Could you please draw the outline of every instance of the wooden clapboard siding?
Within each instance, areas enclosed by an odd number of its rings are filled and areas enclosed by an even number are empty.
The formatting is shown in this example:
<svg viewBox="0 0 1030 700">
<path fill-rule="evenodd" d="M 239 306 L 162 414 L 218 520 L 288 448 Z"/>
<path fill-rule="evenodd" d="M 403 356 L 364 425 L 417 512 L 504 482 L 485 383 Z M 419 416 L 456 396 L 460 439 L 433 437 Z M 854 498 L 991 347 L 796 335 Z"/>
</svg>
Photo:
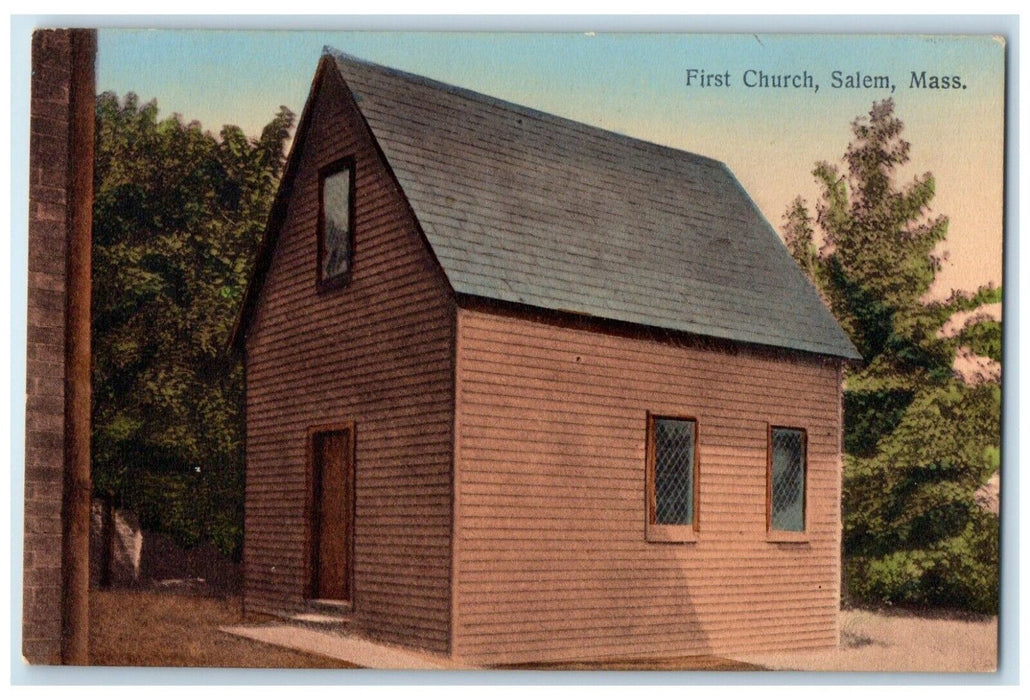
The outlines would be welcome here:
<svg viewBox="0 0 1030 700">
<path fill-rule="evenodd" d="M 704 349 L 622 333 L 605 333 L 480 309 L 462 308 L 458 313 L 456 402 L 453 654 L 480 663 L 740 652 L 835 645 L 839 596 L 840 419 L 839 368 L 837 362 L 736 348 Z M 698 421 L 699 529 L 696 543 L 648 542 L 645 538 L 645 472 L 647 413 L 694 416 Z M 767 429 L 769 424 L 804 428 L 808 434 L 807 542 L 768 542 L 766 528 Z"/>
<path fill-rule="evenodd" d="M 279 614 L 303 608 L 310 578 L 308 509 L 311 483 L 307 441 L 310 427 L 354 422 L 356 447 L 353 618 L 358 629 L 385 640 L 446 652 L 449 646 L 452 505 L 453 345 L 456 312 L 453 297 L 337 72 L 327 69 L 314 89 L 305 134 L 299 145 L 292 192 L 246 339 L 247 393 L 247 473 L 245 538 L 245 609 Z M 316 240 L 319 168 L 346 156 L 355 159 L 354 255 L 351 281 L 345 288 L 321 293 L 316 290 Z"/>
</svg>

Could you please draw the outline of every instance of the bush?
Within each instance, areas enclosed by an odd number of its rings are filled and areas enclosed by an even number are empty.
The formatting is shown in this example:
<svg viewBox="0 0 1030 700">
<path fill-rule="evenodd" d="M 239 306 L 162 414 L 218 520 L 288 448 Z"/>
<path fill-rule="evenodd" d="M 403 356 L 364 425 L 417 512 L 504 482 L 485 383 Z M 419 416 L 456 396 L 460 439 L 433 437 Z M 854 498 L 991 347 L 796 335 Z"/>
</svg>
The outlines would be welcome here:
<svg viewBox="0 0 1030 700">
<path fill-rule="evenodd" d="M 991 513 L 978 511 L 971 515 L 962 534 L 937 543 L 930 549 L 894 551 L 879 557 L 854 557 L 845 561 L 845 573 L 849 595 L 856 600 L 872 604 L 934 606 L 963 609 L 984 614 L 997 614 L 999 593 L 999 518 Z"/>
</svg>

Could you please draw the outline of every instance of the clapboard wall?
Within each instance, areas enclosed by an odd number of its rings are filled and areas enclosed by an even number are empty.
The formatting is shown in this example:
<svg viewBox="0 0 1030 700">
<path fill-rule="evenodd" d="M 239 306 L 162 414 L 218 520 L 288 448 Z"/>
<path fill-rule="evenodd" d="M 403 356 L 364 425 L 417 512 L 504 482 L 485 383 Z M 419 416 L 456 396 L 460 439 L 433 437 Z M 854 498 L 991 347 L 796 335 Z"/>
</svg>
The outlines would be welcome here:
<svg viewBox="0 0 1030 700">
<path fill-rule="evenodd" d="M 386 640 L 446 652 L 449 645 L 452 501 L 453 345 L 456 310 L 450 290 L 336 70 L 320 71 L 306 111 L 303 143 L 295 144 L 296 171 L 287 175 L 292 192 L 246 340 L 247 477 L 245 527 L 245 606 L 248 611 L 279 612 L 303 609 L 309 573 L 309 525 L 304 514 L 311 481 L 306 455 L 307 430 L 314 426 L 354 421 L 356 446 L 353 618 L 357 629 Z M 351 282 L 341 289 L 321 293 L 316 288 L 318 169 L 346 156 L 355 160 L 354 253 Z"/>
<path fill-rule="evenodd" d="M 563 322 L 462 308 L 458 314 L 453 654 L 473 662 L 499 663 L 786 650 L 835 645 L 838 639 L 840 522 L 840 376 L 837 362 L 723 346 L 703 348 L 642 335 L 572 328 Z M 698 420 L 699 532 L 696 543 L 647 542 L 645 538 L 645 457 L 647 412 L 694 416 Z M 804 428 L 808 433 L 807 539 L 801 542 L 769 542 L 766 527 L 767 432 L 769 424 Z"/>
</svg>

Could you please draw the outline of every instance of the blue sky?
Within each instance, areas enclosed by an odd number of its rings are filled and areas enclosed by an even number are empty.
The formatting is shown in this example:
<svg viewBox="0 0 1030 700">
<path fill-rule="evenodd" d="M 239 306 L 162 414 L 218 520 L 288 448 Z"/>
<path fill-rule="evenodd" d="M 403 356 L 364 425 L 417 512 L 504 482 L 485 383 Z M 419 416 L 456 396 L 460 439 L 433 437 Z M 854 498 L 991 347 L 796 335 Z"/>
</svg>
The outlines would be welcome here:
<svg viewBox="0 0 1030 700">
<path fill-rule="evenodd" d="M 1004 106 L 1004 47 L 990 36 L 714 34 L 548 33 L 468 33 L 146 30 L 102 29 L 99 34 L 97 90 L 133 91 L 146 100 L 156 97 L 163 116 L 176 112 L 214 131 L 231 122 L 256 135 L 282 103 L 300 113 L 322 48 L 327 44 L 353 55 L 637 137 L 712 156 L 729 165 L 775 227 L 795 193 L 814 201 L 817 191 L 809 175 L 816 160 L 839 160 L 850 138 L 849 123 L 879 99 L 893 96 L 913 147 L 909 177 L 930 169 L 939 182 L 935 210 L 950 216 L 949 255 L 936 290 L 941 293 L 1001 279 Z M 820 90 L 747 88 L 742 77 L 748 69 L 769 74 L 810 74 Z M 831 88 L 832 73 L 890 76 L 896 90 Z M 923 90 L 910 88 L 911 72 L 961 76 L 964 90 Z M 730 74 L 729 88 L 686 86 L 687 69 Z"/>
</svg>

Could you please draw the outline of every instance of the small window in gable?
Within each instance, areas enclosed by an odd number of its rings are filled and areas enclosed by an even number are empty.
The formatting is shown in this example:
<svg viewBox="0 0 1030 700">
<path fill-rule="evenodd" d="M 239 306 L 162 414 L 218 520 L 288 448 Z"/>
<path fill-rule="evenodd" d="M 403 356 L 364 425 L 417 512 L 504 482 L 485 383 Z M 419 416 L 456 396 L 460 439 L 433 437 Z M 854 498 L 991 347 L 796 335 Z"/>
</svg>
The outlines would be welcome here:
<svg viewBox="0 0 1030 700">
<path fill-rule="evenodd" d="M 348 159 L 332 164 L 320 172 L 318 235 L 318 283 L 321 288 L 333 288 L 345 285 L 349 280 L 353 256 L 353 215 L 354 165 L 353 160 Z"/>
<path fill-rule="evenodd" d="M 776 532 L 805 532 L 805 498 L 807 471 L 806 454 L 806 435 L 804 430 L 793 428 L 769 427 L 768 515 L 769 530 Z"/>
</svg>

